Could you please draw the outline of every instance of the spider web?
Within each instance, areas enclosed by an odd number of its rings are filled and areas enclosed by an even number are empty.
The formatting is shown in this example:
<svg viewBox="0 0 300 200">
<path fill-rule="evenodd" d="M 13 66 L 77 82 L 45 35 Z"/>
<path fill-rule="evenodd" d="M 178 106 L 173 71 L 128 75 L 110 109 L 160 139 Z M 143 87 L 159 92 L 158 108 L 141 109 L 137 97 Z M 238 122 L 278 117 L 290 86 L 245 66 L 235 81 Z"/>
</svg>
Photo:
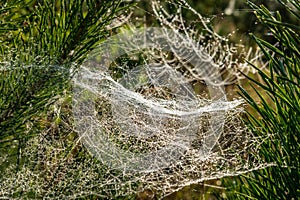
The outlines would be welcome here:
<svg viewBox="0 0 300 200">
<path fill-rule="evenodd" d="M 239 105 L 240 101 L 228 102 L 218 72 L 217 68 L 203 48 L 182 35 L 171 30 L 154 28 L 149 28 L 122 33 L 112 38 L 102 45 L 87 59 L 75 80 L 75 97 L 74 110 L 78 131 L 81 135 L 82 140 L 90 151 L 104 163 L 108 162 L 115 168 L 143 171 L 154 171 L 164 167 L 168 167 L 170 163 L 177 162 L 180 157 L 184 157 L 188 151 L 197 151 L 198 157 L 206 157 L 217 141 L 224 126 L 225 112 Z M 153 48 L 148 54 L 154 53 L 154 48 L 159 50 L 159 55 L 154 55 L 151 60 L 158 63 L 148 63 L 144 58 L 142 65 L 129 70 L 128 66 L 116 65 L 110 68 L 110 62 L 122 54 L 128 54 L 135 49 L 142 50 L 147 47 Z M 195 93 L 190 80 L 196 81 L 200 77 L 207 85 L 207 90 L 211 99 L 203 98 Z M 206 114 L 210 115 L 208 130 L 204 133 L 199 131 L 201 118 Z M 161 57 L 164 50 L 171 50 L 176 53 L 176 57 L 172 59 L 173 64 L 165 57 Z M 202 145 L 198 149 L 190 148 L 192 142 L 199 137 L 203 138 Z M 154 150 L 143 154 L 130 152 L 134 149 L 139 149 L 143 151 L 147 149 Z M 116 139 L 117 145 L 108 138 L 122 137 L 122 140 Z M 132 140 L 129 149 L 119 148 L 123 146 L 129 146 L 125 143 Z M 193 69 L 186 65 L 188 61 L 193 63 Z M 112 75 L 118 73 L 119 78 L 114 79 Z M 111 52 L 107 55 L 101 55 L 106 52 Z M 180 73 L 177 68 L 183 68 Z M 183 57 L 186 61 L 178 60 Z M 116 72 L 116 68 L 121 71 L 123 72 Z M 114 52 L 115 48 L 119 50 Z"/>
<path fill-rule="evenodd" d="M 73 82 L 72 107 L 72 115 L 65 118 L 62 132 L 75 132 L 79 135 L 74 145 L 64 138 L 49 138 L 54 128 L 45 129 L 39 136 L 28 141 L 24 154 L 29 164 L 25 164 L 17 174 L 11 167 L 5 173 L 7 178 L 0 182 L 0 193 L 2 197 L 9 197 L 12 191 L 31 194 L 35 191 L 33 198 L 81 198 L 93 196 L 112 199 L 122 196 L 128 196 L 147 191 L 148 195 L 161 198 L 188 185 L 208 180 L 237 175 L 267 166 L 263 161 L 253 156 L 258 150 L 262 138 L 255 138 L 242 122 L 243 109 L 241 100 L 227 101 L 225 86 L 240 77 L 239 71 L 223 64 L 236 63 L 231 53 L 236 49 L 228 44 L 226 39 L 213 32 L 206 24 L 207 20 L 182 1 L 177 2 L 176 14 L 167 13 L 155 0 L 153 6 L 154 13 L 162 25 L 158 28 L 131 28 L 116 35 L 105 41 L 94 51 L 89 56 L 76 72 Z M 180 14 L 184 7 L 198 16 L 204 28 L 199 34 L 193 28 L 187 28 Z M 62 102 L 69 94 L 65 94 L 53 107 L 52 116 L 62 115 L 64 108 L 69 115 L 70 111 Z M 78 148 L 83 148 L 84 157 L 73 156 Z M 244 63 L 238 63 L 240 67 L 244 70 Z M 210 41 L 205 41 L 206 36 L 211 37 Z"/>
<path fill-rule="evenodd" d="M 138 180 L 138 188 L 147 189 L 166 195 L 186 185 L 212 179 L 239 174 L 264 166 L 262 162 L 251 157 L 250 151 L 255 152 L 259 140 L 253 137 L 240 120 L 243 111 L 240 100 L 227 101 L 224 85 L 230 84 L 229 76 L 238 76 L 228 68 L 229 74 L 223 80 L 221 61 L 226 60 L 231 63 L 232 54 L 225 54 L 234 50 L 225 45 L 227 40 L 213 32 L 206 26 L 203 19 L 205 34 L 210 34 L 213 41 L 208 46 L 204 45 L 201 34 L 195 37 L 195 32 L 184 27 L 184 21 L 178 15 L 171 21 L 164 18 L 154 2 L 154 10 L 163 27 L 131 29 L 126 30 L 110 38 L 99 46 L 82 65 L 74 82 L 74 94 L 73 111 L 76 124 L 76 130 L 80 135 L 81 141 L 90 153 L 104 165 L 119 172 L 120 176 L 115 179 L 130 177 L 128 181 Z"/>
</svg>

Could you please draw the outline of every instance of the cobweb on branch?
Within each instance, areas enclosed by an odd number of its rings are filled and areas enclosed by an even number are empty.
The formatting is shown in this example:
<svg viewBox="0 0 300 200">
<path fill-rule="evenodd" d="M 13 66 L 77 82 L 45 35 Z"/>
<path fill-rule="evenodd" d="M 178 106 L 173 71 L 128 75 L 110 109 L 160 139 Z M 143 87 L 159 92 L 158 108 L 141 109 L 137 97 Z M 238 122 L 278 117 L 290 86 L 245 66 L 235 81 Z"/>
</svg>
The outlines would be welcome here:
<svg viewBox="0 0 300 200">
<path fill-rule="evenodd" d="M 138 180 L 138 189 L 144 190 L 148 189 L 164 196 L 186 185 L 212 179 L 244 173 L 263 166 L 261 162 L 251 157 L 250 152 L 255 152 L 258 142 L 244 126 L 240 119 L 243 112 L 241 100 L 227 101 L 224 85 L 232 83 L 228 76 L 224 74 L 222 70 L 226 69 L 230 75 L 234 75 L 233 71 L 225 66 L 238 61 L 232 61 L 234 48 L 228 45 L 226 38 L 221 37 L 208 28 L 203 17 L 197 13 L 203 26 L 201 33 L 197 33 L 192 29 L 187 29 L 181 15 L 181 8 L 187 4 L 179 5 L 175 15 L 171 16 L 154 1 L 153 6 L 154 12 L 161 23 L 161 27 L 137 28 L 127 29 L 104 42 L 86 59 L 74 80 L 74 92 L 73 111 L 75 122 L 75 130 L 80 134 L 80 140 L 90 153 L 101 163 L 109 168 L 117 171 L 116 181 L 121 179 L 120 184 L 124 184 L 124 176 L 131 184 L 137 184 L 134 180 Z M 209 42 L 204 40 L 208 34 L 210 38 Z M 133 188 L 133 185 L 128 185 L 126 189 Z"/>
<path fill-rule="evenodd" d="M 251 73 L 254 74 L 258 71 L 247 63 L 255 63 L 257 67 L 264 69 L 268 63 L 263 60 L 263 53 L 259 48 L 247 47 L 247 48 L 241 43 L 234 44 L 228 40 L 234 32 L 226 36 L 222 36 L 215 32 L 211 26 L 211 18 L 205 17 L 203 16 L 192 7 L 184 0 L 168 1 L 168 4 L 172 5 L 173 10 L 171 12 L 163 6 L 161 2 L 154 0 L 152 3 L 153 13 L 162 26 L 167 27 L 173 30 L 179 30 L 186 35 L 187 35 L 192 39 L 198 41 L 201 45 L 211 57 L 213 61 L 218 67 L 223 79 L 222 85 L 230 85 L 247 78 L 243 75 Z M 182 11 L 186 11 L 195 16 L 197 20 L 188 23 L 183 17 Z M 193 27 L 202 27 L 200 30 Z"/>
<path fill-rule="evenodd" d="M 206 25 L 206 19 L 196 12 L 183 1 L 179 1 L 176 12 L 170 14 L 154 0 L 153 9 L 162 26 L 154 28 L 132 28 L 111 37 L 92 52 L 79 69 L 73 80 L 72 109 L 61 101 L 56 103 L 50 116 L 67 115 L 60 128 L 52 125 L 28 142 L 23 156 L 27 158 L 26 164 L 16 174 L 12 167 L 5 172 L 8 178 L 0 182 L 0 197 L 11 197 L 12 193 L 25 193 L 34 198 L 49 198 L 53 199 L 80 198 L 95 196 L 111 199 L 122 196 L 128 196 L 150 190 L 149 194 L 161 198 L 188 185 L 208 180 L 237 175 L 267 166 L 264 162 L 253 156 L 259 149 L 261 138 L 255 138 L 250 131 L 246 129 L 241 119 L 244 113 L 241 100 L 227 101 L 224 86 L 233 82 L 231 76 L 238 72 L 227 66 L 237 63 L 236 67 L 244 65 L 232 59 L 235 48 L 226 43 L 226 39 L 218 35 Z M 199 32 L 186 26 L 181 14 L 183 8 L 189 10 L 198 16 L 204 28 Z M 75 131 L 79 136 L 71 142 L 65 137 L 51 137 L 51 133 L 56 131 L 65 133 Z M 60 99 L 67 99 L 68 93 Z M 211 39 L 206 41 L 207 36 Z"/>
</svg>

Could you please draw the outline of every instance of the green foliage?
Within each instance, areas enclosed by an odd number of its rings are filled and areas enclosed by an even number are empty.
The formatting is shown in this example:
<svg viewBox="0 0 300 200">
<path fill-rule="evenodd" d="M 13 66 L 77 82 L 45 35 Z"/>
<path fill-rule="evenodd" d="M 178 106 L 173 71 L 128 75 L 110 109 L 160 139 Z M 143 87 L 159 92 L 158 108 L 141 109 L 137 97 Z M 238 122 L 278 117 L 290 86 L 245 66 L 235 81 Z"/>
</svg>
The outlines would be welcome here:
<svg viewBox="0 0 300 200">
<path fill-rule="evenodd" d="M 58 101 L 70 101 L 69 94 L 70 88 L 71 68 L 81 63 L 90 51 L 110 35 L 113 30 L 107 28 L 118 15 L 129 6 L 118 0 L 86 0 L 82 1 L 76 0 L 0 0 L 0 149 L 0 171 L 3 172 L 11 166 L 18 172 L 23 165 L 28 165 L 24 151 L 28 144 L 28 140 L 41 134 L 41 130 L 51 126 L 52 135 L 43 136 L 44 141 L 56 143 L 58 147 L 65 148 L 65 152 L 59 152 L 57 158 L 45 154 L 50 154 L 52 150 L 36 150 L 36 166 L 29 166 L 37 170 L 54 171 L 52 177 L 45 174 L 39 175 L 36 180 L 48 180 L 49 187 L 60 188 L 53 180 L 59 176 L 53 169 L 47 169 L 47 159 L 57 159 L 58 168 L 73 169 L 69 156 L 74 158 L 73 162 L 80 162 L 87 165 L 91 165 L 93 159 L 83 156 L 83 150 L 73 143 L 75 137 L 73 131 L 62 127 L 63 131 L 59 130 L 65 119 L 70 124 L 72 119 L 68 115 L 70 102 L 65 104 L 66 113 L 62 115 L 52 116 L 56 111 L 51 106 Z M 288 1 L 277 0 L 282 4 L 282 10 L 294 17 L 293 21 L 278 12 L 274 14 L 264 6 L 258 6 L 249 2 L 259 21 L 266 26 L 279 45 L 274 46 L 269 42 L 253 35 L 253 39 L 264 52 L 265 57 L 269 60 L 268 71 L 262 70 L 253 65 L 258 70 L 262 83 L 248 76 L 252 83 L 253 89 L 251 93 L 241 88 L 241 94 L 260 117 L 249 113 L 247 122 L 250 128 L 258 137 L 267 138 L 261 145 L 261 150 L 259 156 L 267 163 L 273 163 L 274 166 L 252 172 L 235 178 L 236 186 L 229 191 L 228 197 L 244 199 L 298 199 L 300 195 L 299 182 L 299 149 L 300 115 L 299 83 L 300 41 L 299 29 L 300 13 L 300 0 Z M 35 190 L 24 193 L 17 190 L 12 192 L 13 197 L 36 198 Z M 73 181 L 69 178 L 70 182 L 66 187 L 69 195 L 73 193 Z M 228 4 L 219 1 L 223 11 Z M 0 182 L 5 179 L 5 173 L 0 173 Z M 96 180 L 97 176 L 87 177 L 87 181 Z M 260 99 L 259 103 L 254 100 L 253 92 Z M 141 61 L 140 57 L 136 62 L 129 63 L 134 66 Z M 42 156 L 49 156 L 43 161 L 37 161 Z M 190 1 L 200 6 L 199 1 Z M 203 4 L 204 9 L 213 6 L 208 3 L 206 8 Z M 113 176 L 112 172 L 107 172 L 108 176 Z M 86 198 L 96 198 L 94 194 Z M 77 169 L 73 170 L 79 173 L 84 173 Z M 98 175 L 105 171 L 97 171 Z M 65 172 L 71 177 L 71 172 Z"/>
<path fill-rule="evenodd" d="M 128 5 L 122 4 L 120 0 L 114 1 L 106 0 L 102 1 L 92 0 L 81 1 L 73 0 L 69 1 L 61 0 L 52 1 L 48 0 L 0 0 L 0 7 L 0 95 L 0 171 L 15 163 L 17 171 L 22 163 L 22 151 L 26 146 L 26 140 L 40 134 L 39 129 L 45 128 L 50 107 L 55 102 L 64 94 L 69 93 L 70 87 L 70 81 L 72 76 L 71 67 L 76 68 L 77 65 L 81 63 L 87 54 L 102 40 L 108 37 L 111 31 L 107 27 Z M 60 119 L 56 121 L 51 123 L 59 123 Z"/>
<path fill-rule="evenodd" d="M 2 11 L 5 17 L 2 23 L 3 30 L 3 35 L 13 35 L 13 42 L 10 41 L 10 48 L 19 50 L 19 54 L 24 56 L 22 59 L 32 63 L 36 57 L 41 57 L 49 63 L 58 64 L 65 64 L 71 62 L 80 62 L 84 59 L 84 55 L 96 46 L 101 40 L 106 38 L 109 34 L 109 30 L 106 28 L 111 22 L 127 6 L 121 5 L 120 0 L 116 1 L 107 0 L 103 1 L 62 1 L 58 0 L 54 1 L 42 0 L 44 1 L 31 1 L 27 3 L 20 1 L 10 4 L 6 3 Z M 16 16 L 15 12 L 16 8 L 19 14 Z"/>
<path fill-rule="evenodd" d="M 300 195 L 299 181 L 300 171 L 299 167 L 300 149 L 299 141 L 300 129 L 300 78 L 299 74 L 300 68 L 300 45 L 299 24 L 292 24 L 284 19 L 279 12 L 272 12 L 262 5 L 258 6 L 250 2 L 248 3 L 254 11 L 260 22 L 267 27 L 277 41 L 277 45 L 273 45 L 253 35 L 252 37 L 263 51 L 265 57 L 269 60 L 268 70 L 261 70 L 253 65 L 258 71 L 262 82 L 248 77 L 252 84 L 253 89 L 252 93 L 248 92 L 241 87 L 241 94 L 250 106 L 258 115 L 258 117 L 248 113 L 248 118 L 247 122 L 251 130 L 259 137 L 268 138 L 262 142 L 261 146 L 260 155 L 254 155 L 263 158 L 266 163 L 273 163 L 274 166 L 252 172 L 248 174 L 238 177 L 236 192 L 230 191 L 232 199 L 298 199 Z M 293 1 L 285 1 L 278 0 L 291 15 L 299 22 L 300 20 L 300 4 L 299 0 Z M 253 99 L 255 95 L 259 98 L 259 103 Z"/>
</svg>

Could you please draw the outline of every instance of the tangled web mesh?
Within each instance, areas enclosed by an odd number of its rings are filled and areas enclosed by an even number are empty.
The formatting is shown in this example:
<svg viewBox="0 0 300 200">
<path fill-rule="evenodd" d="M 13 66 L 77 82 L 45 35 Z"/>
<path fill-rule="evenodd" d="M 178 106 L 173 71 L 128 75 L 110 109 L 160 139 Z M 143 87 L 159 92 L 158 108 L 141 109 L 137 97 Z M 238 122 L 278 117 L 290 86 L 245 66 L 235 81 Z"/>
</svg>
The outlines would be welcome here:
<svg viewBox="0 0 300 200">
<path fill-rule="evenodd" d="M 173 162 L 177 162 L 189 152 L 200 158 L 205 158 L 213 148 L 223 129 L 226 111 L 234 108 L 242 102 L 237 100 L 230 102 L 226 101 L 226 97 L 217 68 L 214 64 L 205 50 L 180 34 L 167 29 L 149 28 L 122 33 L 112 38 L 100 46 L 98 50 L 87 59 L 75 80 L 74 100 L 73 109 L 77 130 L 81 135 L 82 140 L 93 154 L 97 156 L 102 162 L 123 170 L 136 171 L 155 171 L 168 166 Z M 148 46 L 160 50 L 157 56 L 152 49 L 153 56 L 147 60 L 142 58 L 142 65 L 131 67 L 116 64 L 111 66 L 110 61 L 135 49 L 141 50 Z M 191 81 L 196 82 L 201 76 L 207 90 L 211 100 L 195 93 Z M 174 51 L 175 55 L 162 55 L 165 49 Z M 198 139 L 200 143 L 197 148 L 191 148 L 191 143 Z M 206 131 L 200 130 L 202 121 L 207 121 Z M 192 67 L 188 66 L 187 62 L 193 63 Z M 149 61 L 157 61 L 151 65 Z M 102 54 L 103 49 L 108 53 Z M 171 60 L 165 56 L 172 56 Z M 117 48 L 117 52 L 112 50 Z"/>
<path fill-rule="evenodd" d="M 224 46 L 225 39 L 219 36 L 206 26 L 205 19 L 197 13 L 204 29 L 201 33 L 185 28 L 180 12 L 183 6 L 194 12 L 185 2 L 179 2 L 177 15 L 171 16 L 154 1 L 153 9 L 162 25 L 158 28 L 130 29 L 110 38 L 94 50 L 78 70 L 73 85 L 73 103 L 72 114 L 64 122 L 65 131 L 75 130 L 78 134 L 75 144 L 59 138 L 50 138 L 51 129 L 47 129 L 36 137 L 28 141 L 25 151 L 27 162 L 37 165 L 24 165 L 17 174 L 11 167 L 7 171 L 7 178 L 0 183 L 0 194 L 7 197 L 12 191 L 21 191 L 34 194 L 34 198 L 69 198 L 88 197 L 92 195 L 113 199 L 119 196 L 126 196 L 149 190 L 161 198 L 185 186 L 202 181 L 237 175 L 266 166 L 259 158 L 253 156 L 258 149 L 261 138 L 256 138 L 245 127 L 241 119 L 243 114 L 242 100 L 227 101 L 224 87 L 232 81 L 228 74 L 237 75 L 222 62 L 233 63 L 230 45 Z M 66 109 L 59 100 L 54 106 L 54 115 L 59 115 L 58 108 Z M 79 147 L 86 149 L 84 156 L 74 156 Z M 204 39 L 207 35 L 211 38 L 207 44 Z M 224 65 L 227 70 L 226 77 L 223 73 Z"/>
</svg>

